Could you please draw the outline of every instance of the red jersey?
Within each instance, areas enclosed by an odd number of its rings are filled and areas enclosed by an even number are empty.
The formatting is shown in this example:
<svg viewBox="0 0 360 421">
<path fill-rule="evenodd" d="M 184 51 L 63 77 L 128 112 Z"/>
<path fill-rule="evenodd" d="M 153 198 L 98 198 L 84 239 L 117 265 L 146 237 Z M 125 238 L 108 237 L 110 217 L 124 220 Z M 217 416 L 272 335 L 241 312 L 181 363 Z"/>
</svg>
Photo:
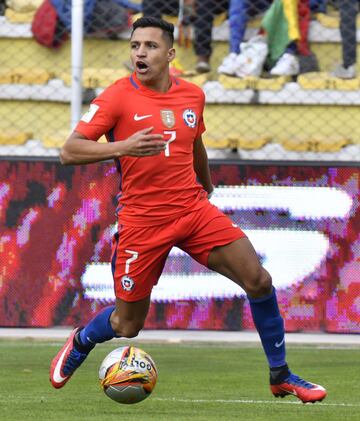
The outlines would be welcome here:
<svg viewBox="0 0 360 421">
<path fill-rule="evenodd" d="M 203 111 L 205 99 L 203 91 L 195 85 L 179 78 L 172 78 L 172 85 L 165 94 L 151 90 L 142 85 L 133 73 L 132 77 L 122 78 L 109 87 L 93 101 L 88 112 L 84 115 L 75 130 L 91 140 L 97 140 L 105 133 L 108 142 L 123 141 L 139 130 L 154 126 L 152 133 L 163 135 L 168 142 L 165 150 L 159 155 L 144 157 L 125 156 L 115 160 L 121 178 L 118 209 L 119 223 L 126 225 L 157 225 L 202 207 L 207 201 L 207 195 L 203 188 L 196 180 L 196 176 L 193 166 L 193 143 L 205 130 L 203 119 Z"/>
</svg>

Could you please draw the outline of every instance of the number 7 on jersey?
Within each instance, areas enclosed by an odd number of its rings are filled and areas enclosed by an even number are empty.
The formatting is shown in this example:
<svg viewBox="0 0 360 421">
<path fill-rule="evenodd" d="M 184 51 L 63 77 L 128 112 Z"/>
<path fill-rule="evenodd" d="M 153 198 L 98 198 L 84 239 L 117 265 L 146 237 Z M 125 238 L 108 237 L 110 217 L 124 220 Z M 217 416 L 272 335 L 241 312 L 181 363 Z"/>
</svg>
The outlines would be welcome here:
<svg viewBox="0 0 360 421">
<path fill-rule="evenodd" d="M 176 138 L 176 132 L 175 130 L 173 131 L 164 131 L 164 135 L 170 135 L 170 137 L 171 138 L 167 139 L 167 143 L 165 149 L 165 155 L 166 157 L 170 156 L 170 149 L 169 144 L 175 140 Z"/>
</svg>

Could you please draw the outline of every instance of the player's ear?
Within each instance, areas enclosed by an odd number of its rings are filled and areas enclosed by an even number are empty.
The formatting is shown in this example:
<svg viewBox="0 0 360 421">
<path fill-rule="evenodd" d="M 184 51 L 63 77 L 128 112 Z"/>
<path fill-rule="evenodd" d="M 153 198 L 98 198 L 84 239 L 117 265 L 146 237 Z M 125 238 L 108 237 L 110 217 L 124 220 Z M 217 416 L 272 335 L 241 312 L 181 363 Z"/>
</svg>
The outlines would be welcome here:
<svg viewBox="0 0 360 421">
<path fill-rule="evenodd" d="M 176 55 L 175 49 L 174 48 L 170 48 L 168 51 L 167 59 L 169 63 L 174 60 L 174 59 Z"/>
</svg>

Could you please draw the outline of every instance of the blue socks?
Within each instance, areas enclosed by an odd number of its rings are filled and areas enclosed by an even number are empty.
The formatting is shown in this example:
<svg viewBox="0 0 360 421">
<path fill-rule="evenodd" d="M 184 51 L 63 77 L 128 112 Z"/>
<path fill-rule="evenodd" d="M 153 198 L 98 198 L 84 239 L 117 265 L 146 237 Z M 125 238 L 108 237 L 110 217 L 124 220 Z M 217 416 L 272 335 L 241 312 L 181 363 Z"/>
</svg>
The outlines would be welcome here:
<svg viewBox="0 0 360 421">
<path fill-rule="evenodd" d="M 91 320 L 80 332 L 77 339 L 80 343 L 81 347 L 90 351 L 95 345 L 95 344 L 104 342 L 116 337 L 116 334 L 112 328 L 110 321 L 110 317 L 116 306 L 111 306 L 104 309 Z"/>
<path fill-rule="evenodd" d="M 273 288 L 272 293 L 266 296 L 256 299 L 248 297 L 254 322 L 260 337 L 270 368 L 286 366 L 285 335 L 284 323 L 279 311 L 275 289 Z M 90 351 L 97 343 L 105 342 L 117 336 L 111 326 L 110 317 L 116 306 L 111 306 L 104 309 L 91 320 L 80 332 L 77 339 L 82 349 Z"/>
<path fill-rule="evenodd" d="M 266 296 L 256 299 L 248 297 L 254 322 L 260 337 L 264 351 L 266 355 L 270 368 L 279 367 L 286 365 L 285 335 L 284 323 L 279 311 L 275 289 L 273 288 L 272 293 Z"/>
</svg>

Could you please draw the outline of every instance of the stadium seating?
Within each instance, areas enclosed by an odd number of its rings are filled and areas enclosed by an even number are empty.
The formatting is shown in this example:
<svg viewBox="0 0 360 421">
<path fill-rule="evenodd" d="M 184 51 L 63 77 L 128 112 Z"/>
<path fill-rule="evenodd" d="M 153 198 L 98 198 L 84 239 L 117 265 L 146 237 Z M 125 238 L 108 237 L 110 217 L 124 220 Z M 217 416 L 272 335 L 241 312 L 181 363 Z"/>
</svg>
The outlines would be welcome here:
<svg viewBox="0 0 360 421">
<path fill-rule="evenodd" d="M 255 136 L 251 138 L 244 138 L 237 136 L 233 137 L 229 136 L 227 138 L 217 139 L 210 139 L 205 133 L 205 141 L 208 148 L 217 149 L 221 149 L 226 148 L 233 149 L 256 150 L 260 149 L 272 140 L 269 136 L 261 136 L 257 137 Z"/>
<path fill-rule="evenodd" d="M 1 130 L 0 133 L 0 145 L 22 145 L 26 143 L 26 141 L 32 138 L 32 133 L 30 132 L 24 132 L 14 129 L 8 129 L 5 131 Z"/>
<path fill-rule="evenodd" d="M 243 78 L 232 77 L 224 75 L 219 75 L 218 81 L 220 82 L 224 89 L 228 89 L 241 90 L 245 89 L 258 90 L 267 90 L 278 91 L 284 86 L 287 81 L 290 81 L 290 77 L 283 76 L 274 78 L 265 78 L 250 76 Z"/>
<path fill-rule="evenodd" d="M 194 74 L 195 57 L 191 48 L 178 47 L 178 62 L 175 69 L 182 76 L 202 87 L 206 95 L 207 107 L 205 113 L 207 129 L 204 137 L 207 148 L 252 151 L 268 150 L 274 145 L 278 145 L 286 160 L 287 152 L 316 152 L 321 159 L 321 152 L 334 154 L 354 144 L 360 144 L 360 131 L 356 123 L 360 117 L 358 112 L 360 79 L 341 80 L 328 75 L 335 59 L 340 60 L 341 53 L 338 15 L 318 15 L 311 24 L 310 33 L 311 48 L 318 58 L 321 71 L 302 74 L 296 80 L 288 77 L 250 77 L 243 79 L 216 74 L 216 68 L 228 51 L 228 23 L 223 16 L 219 18 L 213 31 L 214 49 L 212 64 L 213 72 L 207 75 Z M 0 145 L 21 145 L 31 138 L 39 142 L 45 148 L 55 149 L 61 147 L 70 125 L 71 76 L 70 69 L 70 41 L 57 50 L 50 50 L 36 43 L 30 31 L 31 17 L 35 9 L 21 10 L 8 8 L 5 16 L 0 16 L 0 49 L 3 66 L 0 72 L 0 128 L 2 132 Z M 84 111 L 88 102 L 108 85 L 130 72 L 123 64 L 128 58 L 128 32 L 119 40 L 85 38 L 84 49 L 83 87 L 85 92 Z M 249 26 L 247 36 L 253 35 L 257 30 L 259 20 L 254 19 Z"/>
<path fill-rule="evenodd" d="M 308 137 L 304 139 L 300 138 L 292 138 L 284 139 L 281 143 L 283 147 L 287 150 L 302 152 L 338 152 L 344 147 L 352 143 L 347 139 L 342 137 L 334 138 L 320 137 L 312 138 Z"/>
<path fill-rule="evenodd" d="M 47 70 L 40 68 L 12 67 L 14 68 L 0 69 L 0 84 L 15 84 L 13 85 L 22 84 L 37 84 L 39 85 L 46 84 L 49 80 L 51 76 Z"/>
<path fill-rule="evenodd" d="M 60 148 L 69 135 L 70 135 L 71 131 L 69 128 L 69 130 L 63 129 L 65 130 L 60 130 L 56 132 L 50 133 L 46 133 L 44 136 L 42 143 L 46 148 Z M 102 136 L 98 141 L 101 143 L 105 143 L 107 142 L 105 136 Z"/>
<path fill-rule="evenodd" d="M 297 80 L 298 83 L 302 89 L 310 90 L 319 89 L 324 90 L 347 91 L 357 91 L 360 87 L 360 78 L 348 79 L 340 79 L 332 76 L 327 73 L 323 72 L 311 72 L 300 75 Z"/>
<path fill-rule="evenodd" d="M 119 78 L 127 76 L 130 72 L 126 69 L 102 68 L 83 68 L 83 86 L 86 88 L 92 88 L 92 89 L 101 87 L 104 88 L 114 82 Z M 64 82 L 66 86 L 71 86 L 71 74 L 67 72 L 63 72 L 60 77 Z"/>
<path fill-rule="evenodd" d="M 45 133 L 42 142 L 45 147 L 50 148 L 60 148 L 64 143 L 64 142 L 69 135 L 70 133 L 70 128 L 69 130 L 63 129 L 65 130 L 60 130 L 56 132 L 50 133 Z"/>
</svg>

